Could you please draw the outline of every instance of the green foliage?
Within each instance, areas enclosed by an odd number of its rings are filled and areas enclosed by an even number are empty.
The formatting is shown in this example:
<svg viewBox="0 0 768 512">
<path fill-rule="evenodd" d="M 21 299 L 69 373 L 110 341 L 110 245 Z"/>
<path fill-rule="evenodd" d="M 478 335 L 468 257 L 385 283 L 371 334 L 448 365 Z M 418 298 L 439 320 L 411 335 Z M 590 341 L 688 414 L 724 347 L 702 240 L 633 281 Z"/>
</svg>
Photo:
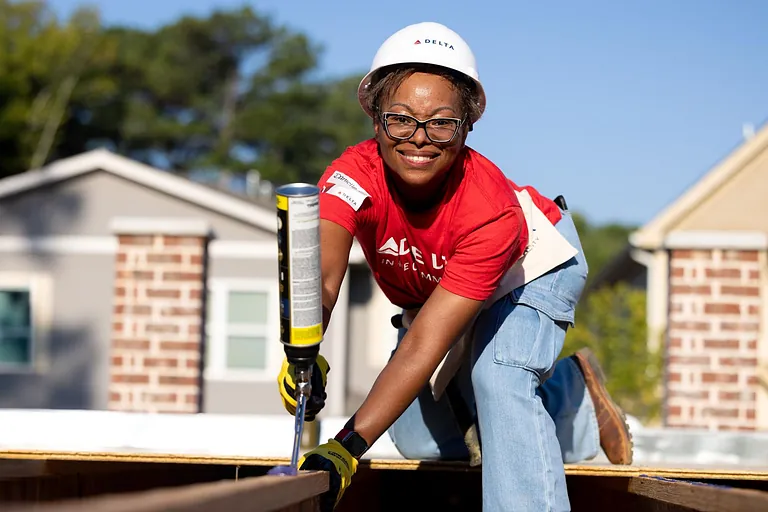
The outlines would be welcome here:
<svg viewBox="0 0 768 512">
<path fill-rule="evenodd" d="M 562 354 L 568 355 L 583 347 L 590 347 L 597 357 L 607 377 L 606 385 L 614 400 L 628 413 L 645 422 L 652 422 L 659 419 L 661 402 L 658 394 L 662 367 L 662 350 L 650 351 L 647 342 L 646 313 L 646 291 L 631 288 L 626 284 L 620 283 L 612 287 L 603 287 L 589 294 L 578 308 L 575 328 L 569 331 Z"/>
<path fill-rule="evenodd" d="M 333 80 L 311 80 L 321 49 L 303 34 L 290 31 L 248 7 L 230 11 L 216 11 L 206 18 L 184 17 L 155 31 L 101 26 L 96 12 L 81 10 L 69 20 L 58 20 L 42 1 L 0 2 L 0 176 L 21 172 L 33 166 L 103 145 L 137 160 L 176 170 L 213 169 L 235 172 L 256 169 L 270 181 L 316 180 L 330 160 L 345 148 L 371 135 L 370 122 L 355 102 L 357 76 Z"/>
<path fill-rule="evenodd" d="M 599 273 L 627 244 L 629 235 L 636 227 L 617 224 L 607 224 L 596 226 L 590 224 L 582 214 L 574 213 L 573 218 L 580 237 L 585 254 L 587 258 L 589 269 L 588 284 L 590 284 Z"/>
</svg>

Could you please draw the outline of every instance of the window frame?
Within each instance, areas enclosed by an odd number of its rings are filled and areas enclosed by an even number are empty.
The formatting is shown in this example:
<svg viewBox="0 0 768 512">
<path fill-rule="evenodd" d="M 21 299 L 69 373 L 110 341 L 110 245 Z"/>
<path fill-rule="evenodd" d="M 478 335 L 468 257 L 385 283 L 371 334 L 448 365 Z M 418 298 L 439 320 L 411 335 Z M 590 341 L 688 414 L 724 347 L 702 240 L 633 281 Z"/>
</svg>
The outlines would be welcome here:
<svg viewBox="0 0 768 512">
<path fill-rule="evenodd" d="M 208 301 L 206 305 L 205 326 L 207 340 L 205 356 L 206 360 L 204 375 L 205 380 L 226 381 L 249 381 L 264 382 L 274 380 L 283 358 L 284 352 L 279 340 L 279 291 L 277 280 L 252 278 L 247 279 L 235 278 L 212 278 L 208 280 Z M 227 338 L 230 334 L 246 336 L 253 333 L 237 329 L 231 331 L 227 321 L 229 292 L 244 292 L 267 293 L 267 321 L 264 327 L 266 342 L 265 369 L 232 369 L 226 367 L 227 351 Z"/>
<path fill-rule="evenodd" d="M 29 362 L 24 364 L 11 364 L 0 361 L 0 374 L 24 374 L 41 372 L 47 364 L 47 342 L 52 323 L 52 311 L 51 304 L 52 290 L 50 277 L 44 274 L 17 272 L 0 272 L 0 289 L 22 289 L 28 291 L 31 313 L 29 342 Z"/>
</svg>

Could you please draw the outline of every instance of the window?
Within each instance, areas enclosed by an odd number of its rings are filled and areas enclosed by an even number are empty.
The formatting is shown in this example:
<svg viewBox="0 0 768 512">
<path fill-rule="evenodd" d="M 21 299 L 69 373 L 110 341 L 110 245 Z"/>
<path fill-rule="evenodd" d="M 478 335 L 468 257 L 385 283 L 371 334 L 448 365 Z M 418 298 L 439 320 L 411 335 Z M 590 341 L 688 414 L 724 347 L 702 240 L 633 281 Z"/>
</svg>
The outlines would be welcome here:
<svg viewBox="0 0 768 512">
<path fill-rule="evenodd" d="M 9 272 L 0 272 L 0 372 L 30 371 L 44 354 L 51 323 L 51 282 L 48 276 Z"/>
<path fill-rule="evenodd" d="M 282 359 L 282 346 L 279 341 L 279 331 L 277 283 L 264 280 L 212 279 L 209 284 L 206 333 L 206 377 L 213 379 L 239 379 L 254 380 L 272 379 Z"/>
<path fill-rule="evenodd" d="M 6 366 L 26 366 L 31 363 L 32 343 L 32 316 L 31 293 L 29 287 L 16 286 L 10 287 L 0 285 L 0 365 Z"/>
</svg>

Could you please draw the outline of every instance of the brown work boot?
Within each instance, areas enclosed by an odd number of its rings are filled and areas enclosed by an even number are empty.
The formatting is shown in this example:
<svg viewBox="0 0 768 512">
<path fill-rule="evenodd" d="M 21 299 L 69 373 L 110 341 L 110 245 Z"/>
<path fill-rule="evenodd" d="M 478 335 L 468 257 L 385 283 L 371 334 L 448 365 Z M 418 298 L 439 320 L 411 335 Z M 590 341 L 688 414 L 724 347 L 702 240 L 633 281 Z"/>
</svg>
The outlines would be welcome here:
<svg viewBox="0 0 768 512">
<path fill-rule="evenodd" d="M 607 457 L 612 464 L 628 465 L 632 463 L 632 438 L 624 413 L 618 405 L 614 403 L 604 385 L 605 377 L 601 368 L 596 358 L 590 349 L 584 348 L 579 350 L 570 357 L 576 362 L 581 370 L 594 405 L 599 429 L 600 443 Z"/>
</svg>

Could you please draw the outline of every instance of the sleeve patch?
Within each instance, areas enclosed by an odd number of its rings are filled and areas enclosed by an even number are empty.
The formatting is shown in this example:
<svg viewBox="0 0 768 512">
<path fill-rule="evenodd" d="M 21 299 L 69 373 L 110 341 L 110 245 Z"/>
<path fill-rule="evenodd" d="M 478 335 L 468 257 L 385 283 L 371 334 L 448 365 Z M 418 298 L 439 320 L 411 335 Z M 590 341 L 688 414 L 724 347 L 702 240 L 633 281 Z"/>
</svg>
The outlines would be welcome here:
<svg viewBox="0 0 768 512">
<path fill-rule="evenodd" d="M 361 207 L 365 199 L 370 196 L 356 181 L 339 171 L 335 171 L 327 181 L 327 185 L 323 189 L 323 193 L 338 197 L 350 205 L 356 212 Z"/>
</svg>

